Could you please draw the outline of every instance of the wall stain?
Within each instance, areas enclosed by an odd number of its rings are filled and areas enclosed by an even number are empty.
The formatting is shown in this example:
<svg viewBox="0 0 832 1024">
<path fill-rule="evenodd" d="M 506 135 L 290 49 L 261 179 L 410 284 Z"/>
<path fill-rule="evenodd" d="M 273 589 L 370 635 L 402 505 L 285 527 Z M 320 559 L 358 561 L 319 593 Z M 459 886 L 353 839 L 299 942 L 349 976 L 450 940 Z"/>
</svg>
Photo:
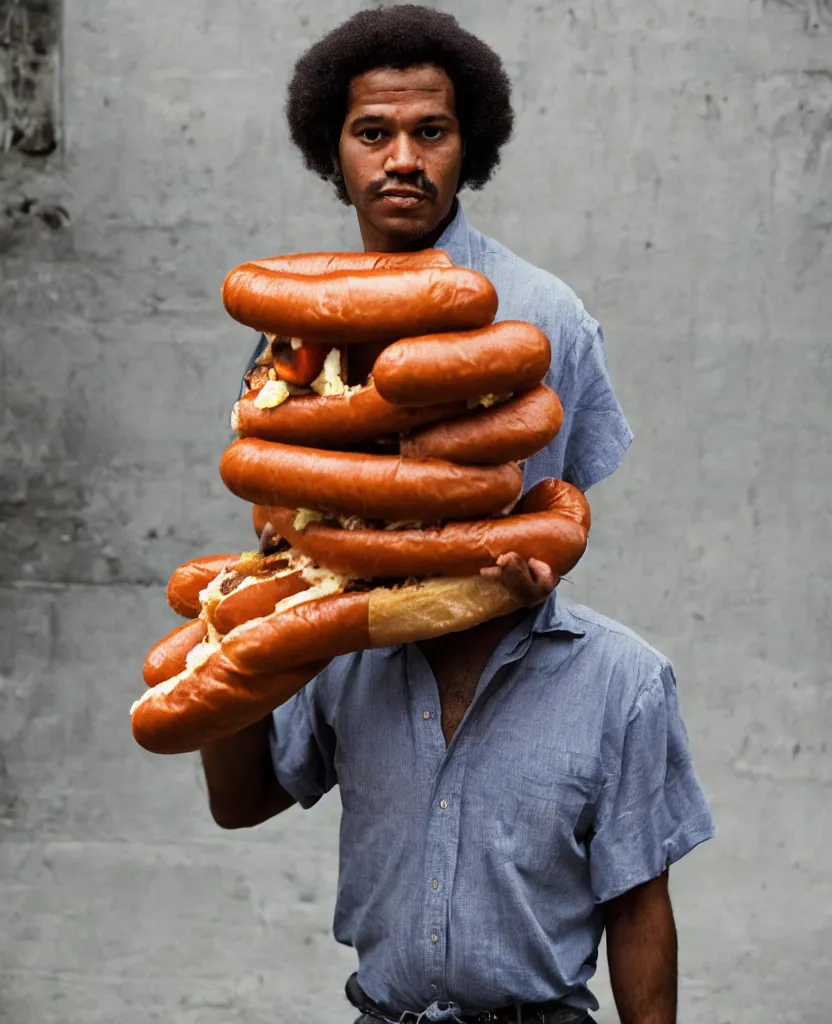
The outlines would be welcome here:
<svg viewBox="0 0 832 1024">
<path fill-rule="evenodd" d="M 57 0 L 0 0 L 0 154 L 14 150 L 27 156 L 43 158 L 54 152 L 58 146 L 59 132 L 57 123 L 59 14 Z"/>
</svg>

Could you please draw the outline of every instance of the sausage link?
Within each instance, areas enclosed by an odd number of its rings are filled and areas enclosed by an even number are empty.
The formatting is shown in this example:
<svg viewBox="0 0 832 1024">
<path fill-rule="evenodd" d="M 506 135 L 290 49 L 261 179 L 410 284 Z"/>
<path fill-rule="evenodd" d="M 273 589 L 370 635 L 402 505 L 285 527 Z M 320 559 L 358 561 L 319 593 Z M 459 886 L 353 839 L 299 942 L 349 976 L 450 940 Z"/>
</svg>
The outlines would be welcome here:
<svg viewBox="0 0 832 1024">
<path fill-rule="evenodd" d="M 299 571 L 286 576 L 269 576 L 262 578 L 256 578 L 222 598 L 213 611 L 212 624 L 219 633 L 225 634 L 245 622 L 271 614 L 279 601 L 307 589 L 309 585 L 302 577 Z"/>
<path fill-rule="evenodd" d="M 185 670 L 188 653 L 203 640 L 207 633 L 207 627 L 201 619 L 195 619 L 177 627 L 153 647 L 145 659 L 142 670 L 143 678 L 148 687 L 154 687 Z"/>
<path fill-rule="evenodd" d="M 497 296 L 492 284 L 479 272 L 453 266 L 403 270 L 341 271 L 319 275 L 277 272 L 252 262 L 232 270 L 225 280 L 221 294 L 227 312 L 240 323 L 262 332 L 333 345 L 386 341 L 410 335 L 449 330 L 466 330 L 490 324 L 497 310 Z"/>
<path fill-rule="evenodd" d="M 400 442 L 400 453 L 407 457 L 433 457 L 464 464 L 494 465 L 526 459 L 549 444 L 561 429 L 563 409 L 556 393 L 543 384 L 492 408 L 483 409 L 455 419 L 442 421 L 418 430 Z"/>
<path fill-rule="evenodd" d="M 322 449 L 340 449 L 386 435 L 405 433 L 420 425 L 444 418 L 464 414 L 466 407 L 462 402 L 408 409 L 385 402 L 373 384 L 345 394 L 325 397 L 315 395 L 290 398 L 277 407 L 260 409 L 255 405 L 256 391 L 247 392 L 236 405 L 235 418 L 238 435 Z"/>
<path fill-rule="evenodd" d="M 336 572 L 362 579 L 377 579 L 435 575 L 467 576 L 495 563 L 499 555 L 514 551 L 524 558 L 536 558 L 549 564 L 555 574 L 561 576 L 572 569 L 584 551 L 590 524 L 590 511 L 585 497 L 576 487 L 559 480 L 544 480 L 531 491 L 516 513 L 504 518 L 448 523 L 441 527 L 422 529 L 381 530 L 369 528 L 349 530 L 317 523 L 308 524 L 301 532 L 293 528 L 295 509 L 272 507 L 258 510 L 257 516 L 268 518 L 293 548 Z"/>
<path fill-rule="evenodd" d="M 520 496 L 523 475 L 515 464 L 492 467 L 461 466 L 439 460 L 333 452 L 247 438 L 236 440 L 224 451 L 219 474 L 230 491 L 245 500 L 264 505 L 276 504 L 389 521 L 414 520 L 426 523 L 496 514 L 512 506 Z"/>
<path fill-rule="evenodd" d="M 186 618 L 195 618 L 200 611 L 199 593 L 224 569 L 236 563 L 240 556 L 236 554 L 223 553 L 205 556 L 191 560 L 178 566 L 169 578 L 166 594 L 167 601 L 176 613 Z"/>
<path fill-rule="evenodd" d="M 474 399 L 490 394 L 503 395 L 529 389 L 540 383 L 549 369 L 550 347 L 547 337 L 533 325 L 517 321 L 504 321 L 475 330 L 407 338 L 396 342 L 383 350 L 373 366 L 373 378 L 380 395 L 393 404 L 415 406 Z"/>
</svg>

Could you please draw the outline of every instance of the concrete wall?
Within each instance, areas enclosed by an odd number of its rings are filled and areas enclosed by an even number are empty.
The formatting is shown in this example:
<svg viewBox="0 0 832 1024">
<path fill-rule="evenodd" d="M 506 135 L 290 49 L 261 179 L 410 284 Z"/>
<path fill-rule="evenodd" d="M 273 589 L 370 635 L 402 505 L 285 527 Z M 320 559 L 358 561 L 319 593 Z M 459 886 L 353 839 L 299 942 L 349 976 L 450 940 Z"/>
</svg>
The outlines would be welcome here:
<svg viewBox="0 0 832 1024">
<path fill-rule="evenodd" d="M 140 663 L 149 645 L 175 624 L 162 595 L 168 573 L 186 557 L 251 544 L 246 512 L 218 480 L 217 460 L 228 439 L 227 416 L 252 337 L 223 314 L 217 294 L 224 272 L 244 258 L 287 251 L 358 246 L 351 218 L 290 152 L 280 113 L 285 82 L 294 58 L 334 22 L 360 8 L 356 2 L 110 0 L 66 5 L 63 35 L 63 148 L 44 164 L 9 155 L 2 168 L 2 558 L 0 668 L 0 1020 L 9 1024 L 220 1024 L 352 1019 L 339 993 L 353 960 L 328 934 L 336 877 L 337 796 L 307 815 L 296 811 L 249 834 L 223 834 L 210 822 L 196 760 L 145 756 L 129 737 L 129 704 L 141 692 Z M 516 85 L 518 130 L 494 184 L 466 202 L 474 223 L 571 283 L 605 327 L 613 379 L 638 438 L 619 473 L 592 493 L 595 538 L 568 594 L 627 622 L 675 659 L 695 758 L 722 831 L 672 873 L 681 942 L 681 1022 L 747 1024 L 764 1019 L 817 1024 L 830 1019 L 830 702 L 830 386 L 832 382 L 832 39 L 829 0 L 585 0 L 460 2 L 443 5 L 501 51 Z M 601 971 L 602 1024 L 615 1021 Z"/>
</svg>

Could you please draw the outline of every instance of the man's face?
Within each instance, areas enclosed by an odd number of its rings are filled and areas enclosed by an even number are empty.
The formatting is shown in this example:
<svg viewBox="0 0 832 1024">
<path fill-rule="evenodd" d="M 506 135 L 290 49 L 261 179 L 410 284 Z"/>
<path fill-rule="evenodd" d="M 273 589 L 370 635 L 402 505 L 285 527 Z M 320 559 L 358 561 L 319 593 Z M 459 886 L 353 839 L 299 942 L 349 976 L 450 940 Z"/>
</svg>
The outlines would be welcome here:
<svg viewBox="0 0 832 1024">
<path fill-rule="evenodd" d="M 462 160 L 462 142 L 455 112 L 453 86 L 446 72 L 434 66 L 422 66 L 401 70 L 381 68 L 357 76 L 351 83 L 348 107 L 339 142 L 338 163 L 350 199 L 356 210 L 365 248 L 372 251 L 397 251 L 421 247 L 426 238 L 431 245 L 451 210 L 458 186 Z"/>
</svg>

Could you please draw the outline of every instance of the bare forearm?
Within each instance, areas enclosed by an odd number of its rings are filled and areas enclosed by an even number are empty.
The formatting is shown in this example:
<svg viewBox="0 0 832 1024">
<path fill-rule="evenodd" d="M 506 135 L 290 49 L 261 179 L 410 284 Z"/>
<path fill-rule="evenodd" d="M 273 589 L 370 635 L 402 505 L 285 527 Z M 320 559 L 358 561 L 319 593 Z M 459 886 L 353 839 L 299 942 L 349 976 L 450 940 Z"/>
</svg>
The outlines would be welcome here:
<svg viewBox="0 0 832 1024">
<path fill-rule="evenodd" d="M 605 907 L 605 921 L 610 978 L 621 1024 L 677 1024 L 677 935 L 667 887 L 666 874 L 609 902 Z"/>
<path fill-rule="evenodd" d="M 295 801 L 279 784 L 274 773 L 269 748 L 270 716 L 227 739 L 210 745 L 200 751 L 208 792 L 210 809 L 215 821 L 223 828 L 252 827 L 285 810 Z"/>
</svg>

